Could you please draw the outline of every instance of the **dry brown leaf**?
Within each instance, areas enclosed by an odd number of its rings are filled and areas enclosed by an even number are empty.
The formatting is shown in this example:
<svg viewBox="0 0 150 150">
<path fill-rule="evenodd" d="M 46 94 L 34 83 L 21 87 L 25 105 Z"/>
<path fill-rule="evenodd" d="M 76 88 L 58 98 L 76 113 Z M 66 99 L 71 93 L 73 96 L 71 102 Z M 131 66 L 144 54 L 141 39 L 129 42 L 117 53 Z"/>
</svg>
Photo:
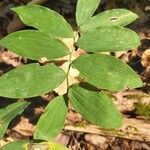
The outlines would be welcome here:
<svg viewBox="0 0 150 150">
<path fill-rule="evenodd" d="M 150 49 L 148 49 L 143 53 L 141 62 L 144 67 L 150 67 Z"/>
</svg>

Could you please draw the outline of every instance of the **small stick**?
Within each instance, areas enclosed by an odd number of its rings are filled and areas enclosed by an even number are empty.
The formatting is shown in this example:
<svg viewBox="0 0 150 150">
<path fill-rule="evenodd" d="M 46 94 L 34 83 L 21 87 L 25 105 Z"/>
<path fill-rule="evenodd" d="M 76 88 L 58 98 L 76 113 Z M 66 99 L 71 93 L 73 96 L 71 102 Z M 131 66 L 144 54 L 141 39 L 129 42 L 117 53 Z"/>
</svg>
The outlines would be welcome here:
<svg viewBox="0 0 150 150">
<path fill-rule="evenodd" d="M 80 132 L 93 134 L 104 135 L 119 137 L 128 139 L 132 140 L 145 141 L 150 141 L 150 121 L 146 121 L 138 119 L 125 118 L 124 116 L 123 122 L 124 120 L 122 127 L 120 129 L 114 130 L 110 130 L 102 129 L 97 126 L 92 125 L 78 126 L 74 126 L 70 124 L 65 126 L 64 129 L 65 130 Z"/>
</svg>

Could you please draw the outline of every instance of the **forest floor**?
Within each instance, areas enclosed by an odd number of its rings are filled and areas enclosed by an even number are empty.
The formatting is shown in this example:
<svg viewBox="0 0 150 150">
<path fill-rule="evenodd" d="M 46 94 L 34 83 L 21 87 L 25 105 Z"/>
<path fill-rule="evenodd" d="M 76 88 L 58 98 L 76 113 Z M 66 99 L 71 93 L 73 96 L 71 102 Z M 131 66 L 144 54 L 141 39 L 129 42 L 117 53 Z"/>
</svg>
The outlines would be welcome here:
<svg viewBox="0 0 150 150">
<path fill-rule="evenodd" d="M 103 0 L 102 5 L 98 8 L 97 12 L 99 12 L 107 9 L 118 8 L 126 8 L 138 14 L 140 18 L 128 27 L 130 27 L 139 34 L 141 38 L 141 45 L 136 49 L 130 50 L 127 52 L 123 52 L 111 53 L 119 58 L 133 68 L 138 74 L 141 78 L 144 83 L 144 87 L 136 89 L 124 91 L 114 94 L 114 101 L 126 120 L 128 128 L 131 121 L 133 121 L 131 124 L 142 129 L 141 133 L 146 135 L 126 135 L 117 133 L 100 131 L 95 127 L 91 125 L 86 123 L 82 117 L 73 110 L 71 106 L 70 107 L 66 122 L 66 126 L 62 132 L 57 138 L 56 141 L 63 144 L 73 150 L 150 150 L 150 137 L 146 137 L 150 134 L 150 68 L 150 0 L 144 0 L 140 1 L 136 0 L 129 0 L 125 2 L 122 0 Z M 27 100 L 31 102 L 31 105 L 24 111 L 23 115 L 16 118 L 10 124 L 5 136 L 3 140 L 0 140 L 0 146 L 12 141 L 17 140 L 32 140 L 36 122 L 40 116 L 48 102 L 57 94 L 59 94 L 55 92 L 51 92 L 43 96 Z M 20 5 L 23 3 L 25 4 L 29 2 L 29 0 L 4 0 L 0 2 L 0 38 L 2 38 L 8 34 L 17 30 L 26 28 L 20 21 L 9 9 L 11 7 Z M 46 6 L 55 10 L 63 15 L 72 25 L 75 31 L 76 27 L 74 14 L 76 1 L 72 0 L 64 1 L 66 0 L 60 0 L 56 2 L 51 0 L 47 1 L 40 1 Z M 13 53 L 8 50 L 1 47 L 0 50 L 0 75 L 12 69 L 21 65 L 29 62 L 29 61 Z M 0 97 L 0 109 L 11 103 L 11 100 L 4 98 Z M 122 132 L 130 131 L 134 129 L 122 129 Z M 88 131 L 82 126 L 86 126 L 90 126 Z M 76 55 L 80 55 L 83 51 L 79 51 Z M 70 41 L 68 39 L 67 43 L 68 45 Z M 75 128 L 78 126 L 80 128 Z M 139 123 L 139 126 L 136 124 Z"/>
</svg>

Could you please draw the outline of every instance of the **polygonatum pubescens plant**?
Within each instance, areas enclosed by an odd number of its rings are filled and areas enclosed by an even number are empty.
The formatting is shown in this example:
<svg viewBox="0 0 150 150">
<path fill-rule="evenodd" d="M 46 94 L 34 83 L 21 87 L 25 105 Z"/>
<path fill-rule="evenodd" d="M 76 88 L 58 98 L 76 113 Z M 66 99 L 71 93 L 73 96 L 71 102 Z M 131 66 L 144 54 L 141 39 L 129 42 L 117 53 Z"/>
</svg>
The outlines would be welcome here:
<svg viewBox="0 0 150 150">
<path fill-rule="evenodd" d="M 138 16 L 130 11 L 125 9 L 117 9 L 107 10 L 99 14 L 93 15 L 101 1 L 99 0 L 78 0 L 76 10 L 76 20 L 78 28 L 75 35 L 71 27 L 63 17 L 56 12 L 43 6 L 35 5 L 28 5 L 12 8 L 11 10 L 18 14 L 24 24 L 32 28 L 12 33 L 0 40 L 0 45 L 23 57 L 34 61 L 34 63 L 23 65 L 12 70 L 6 73 L 0 77 L 0 96 L 15 99 L 22 99 L 5 107 L 0 109 L 0 137 L 2 138 L 11 120 L 15 117 L 23 112 L 26 107 L 31 104 L 24 99 L 42 95 L 54 90 L 56 88 L 67 79 L 67 89 L 65 94 L 55 97 L 47 106 L 37 123 L 35 132 L 34 133 L 34 139 L 48 141 L 53 140 L 59 133 L 63 127 L 68 109 L 68 103 L 89 122 L 97 125 L 102 128 L 109 129 L 119 128 L 122 123 L 122 119 L 121 115 L 112 101 L 110 95 L 108 96 L 108 91 L 113 92 L 140 87 L 142 86 L 142 82 L 136 73 L 127 65 L 117 58 L 109 54 L 112 52 L 130 50 L 139 46 L 140 44 L 140 38 L 135 32 L 130 29 L 125 27 L 126 26 L 138 18 Z M 27 147 L 42 146 L 44 145 L 56 149 L 64 149 L 52 142 L 35 144 L 23 142 L 15 142 L 18 148 L 27 149 Z M 69 64 L 66 72 L 53 62 L 67 55 Z M 69 80 L 69 72 L 71 68 L 78 72 L 77 83 L 70 85 Z M 74 42 L 71 51 L 64 43 L 61 39 L 63 38 L 72 38 Z M 85 51 L 86 53 L 73 60 L 72 55 L 74 51 L 78 51 L 79 48 Z M 43 65 L 39 65 L 39 60 L 46 57 L 47 63 Z M 15 143 L 11 143 L 1 148 L 9 150 Z"/>
</svg>

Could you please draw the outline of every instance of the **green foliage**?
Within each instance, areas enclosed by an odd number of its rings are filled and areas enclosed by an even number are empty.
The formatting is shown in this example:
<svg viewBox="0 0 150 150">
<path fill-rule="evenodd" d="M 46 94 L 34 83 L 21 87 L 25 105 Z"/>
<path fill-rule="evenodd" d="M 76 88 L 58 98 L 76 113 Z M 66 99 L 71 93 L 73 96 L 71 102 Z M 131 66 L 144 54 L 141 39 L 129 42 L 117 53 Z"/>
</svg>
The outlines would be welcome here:
<svg viewBox="0 0 150 150">
<path fill-rule="evenodd" d="M 19 101 L 21 102 L 16 102 L 5 107 L 6 108 L 1 108 L 0 111 L 0 138 L 1 138 L 3 137 L 8 126 L 12 119 L 16 117 L 17 115 L 21 114 L 24 110 L 29 104 L 30 103 L 23 101 Z"/>
<path fill-rule="evenodd" d="M 140 45 L 140 40 L 138 35 L 133 31 L 129 29 L 118 26 L 104 26 L 102 27 L 96 28 L 95 30 L 84 32 L 81 35 L 81 36 L 77 42 L 77 46 L 86 51 L 99 52 L 107 52 L 122 51 L 132 49 Z"/>
<path fill-rule="evenodd" d="M 49 9 L 42 6 L 36 5 L 29 5 L 25 6 L 22 6 L 11 9 L 18 14 L 20 18 L 26 25 L 31 26 L 49 35 L 52 35 L 58 37 L 63 37 L 67 38 L 69 37 L 73 37 L 73 32 L 71 27 L 66 21 L 63 17 L 54 11 Z"/>
<path fill-rule="evenodd" d="M 110 98 L 102 92 L 93 91 L 88 89 L 83 88 L 77 85 L 74 85 L 70 87 L 69 95 L 70 101 L 72 105 L 75 109 L 78 112 L 82 115 L 83 115 L 84 118 L 93 123 L 100 126 L 100 127 L 109 129 L 116 128 L 117 128 L 121 126 L 121 116 L 119 112 L 117 110 L 115 106 L 112 102 Z"/>
<path fill-rule="evenodd" d="M 48 104 L 49 105 L 45 108 L 45 112 L 44 113 L 39 120 L 37 124 L 36 130 L 34 134 L 34 139 L 42 139 L 47 140 L 55 138 L 59 133 L 64 125 L 65 120 L 67 113 L 67 108 L 64 97 L 63 96 L 59 96 L 55 98 Z"/>
<path fill-rule="evenodd" d="M 83 24 L 86 23 L 87 20 L 90 19 L 90 18 L 93 14 L 97 8 L 101 0 L 79 0 L 77 1 L 76 14 L 76 20 L 79 27 Z"/>
<path fill-rule="evenodd" d="M 136 73 L 128 66 L 118 59 L 108 55 L 100 54 L 87 54 L 79 57 L 75 60 L 72 63 L 72 67 L 76 69 L 81 73 L 78 75 L 84 79 L 84 81 L 88 82 L 93 85 L 99 88 L 104 89 L 112 90 L 117 91 L 122 90 L 128 88 L 135 88 L 139 86 L 142 86 L 142 82 L 141 81 L 138 77 Z"/>
<path fill-rule="evenodd" d="M 61 69 L 52 64 L 48 64 L 43 66 L 38 65 L 40 64 L 32 63 L 34 64 L 25 65 L 18 68 L 12 70 L 0 77 L 0 96 L 12 98 L 24 98 L 35 97 L 46 93 L 53 90 L 63 82 L 66 76 L 65 72 Z"/>
<path fill-rule="evenodd" d="M 24 31 L 19 31 L 11 34 L 4 38 L 0 41 L 0 45 L 1 45 L 24 57 L 26 57 L 30 59 L 37 60 L 44 57 L 48 59 L 49 60 L 51 60 L 68 55 L 69 54 L 69 50 L 65 44 L 61 41 L 53 37 L 36 30 L 22 30 Z M 20 44 L 15 44 L 18 43 Z"/>
<path fill-rule="evenodd" d="M 129 24 L 134 21 L 134 20 L 138 18 L 138 16 L 134 13 L 128 10 L 124 9 L 111 9 L 113 10 L 108 10 L 104 12 L 100 13 L 95 16 L 90 18 L 86 23 L 82 25 L 80 29 L 83 31 L 87 31 L 92 30 L 101 26 L 125 26 Z"/>
<path fill-rule="evenodd" d="M 13 150 L 30 150 L 34 149 L 47 150 L 68 150 L 68 149 L 61 145 L 51 141 L 38 143 L 34 143 L 30 142 L 30 143 L 27 141 L 17 141 L 7 144 L 0 149 L 3 150 L 12 150 L 13 147 Z"/>
<path fill-rule="evenodd" d="M 93 15 L 101 0 L 78 0 L 76 11 L 76 19 L 78 27 L 79 40 L 75 41 L 76 37 L 73 35 L 73 31 L 71 27 L 63 17 L 54 11 L 42 6 L 34 5 L 30 5 L 13 8 L 11 9 L 17 13 L 23 22 L 23 23 L 36 29 L 28 30 L 18 31 L 7 36 L 0 40 L 0 45 L 5 47 L 21 56 L 37 61 L 37 62 L 25 65 L 12 70 L 6 73 L 0 77 L 0 96 L 12 98 L 27 98 L 39 96 L 47 93 L 53 90 L 61 84 L 66 78 L 67 82 L 67 91 L 65 95 L 61 95 L 53 99 L 46 107 L 37 124 L 35 133 L 34 134 L 34 139 L 49 141 L 54 139 L 61 130 L 65 122 L 68 106 L 68 99 L 76 111 L 83 115 L 84 118 L 90 122 L 102 127 L 100 128 L 112 129 L 120 127 L 122 122 L 121 115 L 117 110 L 110 97 L 103 93 L 104 90 L 116 91 L 123 90 L 127 88 L 134 88 L 142 86 L 142 82 L 134 71 L 128 66 L 113 56 L 102 54 L 99 52 L 111 52 L 127 50 L 134 48 L 140 45 L 140 37 L 133 31 L 124 27 L 136 19 L 137 15 L 125 9 L 118 9 L 108 10 L 94 16 Z M 0 116 L 2 129 L 0 131 L 1 138 L 3 136 L 10 121 L 17 115 L 23 112 L 24 108 L 29 105 L 26 101 L 15 103 L 0 109 Z M 35 148 L 42 148 L 58 150 L 66 149 L 52 142 L 31 143 L 23 142 L 14 142 L 3 147 L 3 150 L 8 150 L 14 147 L 18 150 L 20 149 Z M 67 74 L 52 62 L 57 62 L 57 59 L 69 55 L 69 66 L 67 69 Z M 69 82 L 69 74 L 70 66 L 80 72 L 78 77 L 80 80 L 78 84 L 70 85 Z M 85 50 L 85 52 L 93 52 L 97 54 L 86 54 L 78 58 L 72 62 L 72 53 L 76 47 Z M 60 36 L 66 38 L 70 37 L 74 39 L 74 48 L 71 52 L 66 45 L 60 40 Z M 46 58 L 51 61 L 41 66 L 37 63 L 42 58 Z M 85 81 L 84 85 L 79 83 Z"/>
</svg>

